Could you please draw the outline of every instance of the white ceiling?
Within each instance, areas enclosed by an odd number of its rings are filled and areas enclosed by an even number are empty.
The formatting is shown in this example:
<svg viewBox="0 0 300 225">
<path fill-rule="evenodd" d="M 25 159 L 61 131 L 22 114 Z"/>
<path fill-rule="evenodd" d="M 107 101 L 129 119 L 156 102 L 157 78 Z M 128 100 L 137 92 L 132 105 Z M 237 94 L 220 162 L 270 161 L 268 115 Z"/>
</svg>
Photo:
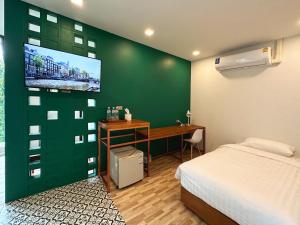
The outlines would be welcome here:
<svg viewBox="0 0 300 225">
<path fill-rule="evenodd" d="M 219 54 L 225 51 L 249 45 L 295 35 L 300 33 L 300 24 L 297 23 L 300 19 L 300 0 L 147 0 L 84 0 L 83 7 L 80 8 L 70 3 L 70 0 L 25 0 L 25 1 L 77 20 L 119 35 L 169 53 L 189 60 L 193 60 Z M 150 38 L 144 36 L 144 29 L 148 27 L 155 29 L 155 34 Z M 196 49 L 201 51 L 200 56 L 194 57 L 191 53 Z"/>
</svg>

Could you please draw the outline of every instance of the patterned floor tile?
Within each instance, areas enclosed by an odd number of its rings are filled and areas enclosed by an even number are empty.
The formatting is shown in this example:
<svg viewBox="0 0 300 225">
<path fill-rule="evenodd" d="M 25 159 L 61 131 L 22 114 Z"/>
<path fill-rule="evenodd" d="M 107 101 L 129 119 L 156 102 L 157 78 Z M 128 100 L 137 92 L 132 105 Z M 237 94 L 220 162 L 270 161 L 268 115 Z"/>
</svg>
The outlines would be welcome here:
<svg viewBox="0 0 300 225">
<path fill-rule="evenodd" d="M 105 225 L 125 225 L 125 222 L 111 198 L 110 194 L 107 193 L 101 179 L 95 177 L 89 179 L 41 193 L 6 204 L 2 205 L 2 210 L 0 213 L 0 224 L 3 225 L 28 225 L 32 224 L 37 225 L 69 225 L 73 224 L 84 225 L 92 225 L 96 224 Z"/>
</svg>

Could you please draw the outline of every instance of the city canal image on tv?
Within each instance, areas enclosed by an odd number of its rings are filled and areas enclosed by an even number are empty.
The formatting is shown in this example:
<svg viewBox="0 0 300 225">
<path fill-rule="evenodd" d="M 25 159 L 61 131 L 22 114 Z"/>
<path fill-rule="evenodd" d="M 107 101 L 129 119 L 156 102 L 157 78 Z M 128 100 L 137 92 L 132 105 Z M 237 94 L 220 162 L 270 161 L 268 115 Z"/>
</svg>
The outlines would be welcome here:
<svg viewBox="0 0 300 225">
<path fill-rule="evenodd" d="M 100 60 L 90 58 L 54 50 L 28 44 L 24 44 L 25 70 L 25 83 L 27 87 L 33 87 L 55 89 L 72 90 L 85 91 L 100 92 L 101 64 Z"/>
</svg>

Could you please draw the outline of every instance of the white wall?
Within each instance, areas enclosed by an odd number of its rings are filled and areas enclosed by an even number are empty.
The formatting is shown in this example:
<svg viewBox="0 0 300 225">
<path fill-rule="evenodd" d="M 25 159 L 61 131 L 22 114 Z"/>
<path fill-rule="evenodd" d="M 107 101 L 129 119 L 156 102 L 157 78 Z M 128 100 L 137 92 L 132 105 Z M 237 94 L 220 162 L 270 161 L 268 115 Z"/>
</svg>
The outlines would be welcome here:
<svg viewBox="0 0 300 225">
<path fill-rule="evenodd" d="M 280 65 L 271 67 L 259 67 L 248 69 L 228 71 L 221 73 L 215 70 L 214 63 L 214 58 L 206 59 L 192 63 L 191 98 L 191 108 L 193 115 L 192 121 L 196 124 L 207 126 L 207 146 L 208 150 L 212 150 L 222 144 L 240 142 L 245 138 L 251 136 L 266 138 L 280 141 L 297 146 L 299 156 L 300 152 L 300 36 L 284 39 L 284 46 L 282 63 Z"/>
</svg>

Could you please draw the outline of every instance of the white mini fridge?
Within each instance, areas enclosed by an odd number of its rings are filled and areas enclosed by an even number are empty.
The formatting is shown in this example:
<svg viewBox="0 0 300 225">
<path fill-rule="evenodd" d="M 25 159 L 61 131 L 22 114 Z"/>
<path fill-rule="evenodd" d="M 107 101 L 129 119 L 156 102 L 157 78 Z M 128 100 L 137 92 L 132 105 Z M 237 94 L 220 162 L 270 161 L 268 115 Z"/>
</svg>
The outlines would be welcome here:
<svg viewBox="0 0 300 225">
<path fill-rule="evenodd" d="M 116 148 L 110 150 L 110 170 L 111 176 L 113 180 L 118 187 L 118 188 L 122 188 L 128 186 L 141 180 L 144 178 L 143 157 L 143 152 L 137 149 L 132 146 L 125 146 L 127 147 Z"/>
</svg>

